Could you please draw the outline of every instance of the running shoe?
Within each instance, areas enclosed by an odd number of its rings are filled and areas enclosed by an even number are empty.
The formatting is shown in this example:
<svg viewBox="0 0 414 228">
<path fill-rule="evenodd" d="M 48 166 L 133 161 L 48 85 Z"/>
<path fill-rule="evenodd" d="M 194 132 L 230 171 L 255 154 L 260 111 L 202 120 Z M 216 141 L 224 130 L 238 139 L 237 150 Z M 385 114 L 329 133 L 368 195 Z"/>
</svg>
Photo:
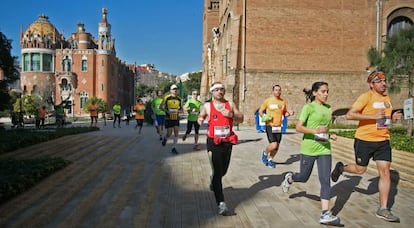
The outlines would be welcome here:
<svg viewBox="0 0 414 228">
<path fill-rule="evenodd" d="M 291 183 L 289 183 L 289 179 L 291 178 L 293 174 L 290 172 L 288 172 L 285 176 L 284 181 L 282 183 L 281 188 L 282 186 L 282 190 L 285 194 L 286 193 L 288 192 L 291 185 Z"/>
<path fill-rule="evenodd" d="M 162 140 L 162 146 L 165 146 L 167 141 L 167 139 L 165 136 Z"/>
<path fill-rule="evenodd" d="M 171 152 L 174 154 L 178 154 L 178 150 L 177 152 L 176 148 L 172 148 Z"/>
<path fill-rule="evenodd" d="M 395 222 L 399 223 L 400 222 L 400 218 L 392 214 L 392 213 L 389 209 L 385 208 L 387 209 L 378 209 L 375 215 L 376 215 L 376 217 L 383 219 L 386 221 L 391 222 Z"/>
<path fill-rule="evenodd" d="M 226 202 L 220 202 L 218 206 L 218 214 L 225 216 L 226 216 L 230 215 L 230 211 L 227 207 L 225 203 Z"/>
<path fill-rule="evenodd" d="M 342 174 L 344 165 L 342 162 L 337 162 L 334 169 L 331 174 L 331 178 L 333 182 L 337 182 L 337 179 L 338 181 L 340 175 Z"/>
<path fill-rule="evenodd" d="M 183 141 L 185 141 L 187 136 L 187 134 L 184 134 L 182 138 Z"/>
<path fill-rule="evenodd" d="M 162 141 L 163 139 L 163 138 L 160 134 L 159 140 Z"/>
<path fill-rule="evenodd" d="M 268 160 L 267 162 L 267 166 L 274 169 L 275 167 L 276 169 L 276 163 L 271 160 Z"/>
<path fill-rule="evenodd" d="M 321 214 L 320 219 L 320 223 L 323 224 L 328 224 L 326 225 L 335 224 L 339 224 L 339 217 L 338 217 L 334 215 L 333 215 L 331 211 L 326 211 L 326 212 Z"/>
<path fill-rule="evenodd" d="M 267 166 L 268 165 L 268 161 L 266 152 L 264 151 L 262 151 L 262 157 L 261 158 L 264 165 Z"/>
<path fill-rule="evenodd" d="M 194 146 L 193 149 L 196 150 L 200 150 L 201 148 L 202 147 L 198 144 Z"/>
</svg>

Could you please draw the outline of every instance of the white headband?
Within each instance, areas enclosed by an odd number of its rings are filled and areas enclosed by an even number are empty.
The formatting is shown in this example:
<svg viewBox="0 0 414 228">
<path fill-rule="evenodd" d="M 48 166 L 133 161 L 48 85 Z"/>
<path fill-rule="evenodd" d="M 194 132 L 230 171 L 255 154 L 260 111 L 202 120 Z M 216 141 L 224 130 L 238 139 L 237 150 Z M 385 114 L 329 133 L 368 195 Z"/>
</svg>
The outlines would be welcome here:
<svg viewBox="0 0 414 228">
<path fill-rule="evenodd" d="M 214 85 L 210 87 L 210 92 L 213 92 L 215 89 L 219 89 L 223 88 L 224 90 L 224 85 L 220 84 L 214 84 Z"/>
</svg>

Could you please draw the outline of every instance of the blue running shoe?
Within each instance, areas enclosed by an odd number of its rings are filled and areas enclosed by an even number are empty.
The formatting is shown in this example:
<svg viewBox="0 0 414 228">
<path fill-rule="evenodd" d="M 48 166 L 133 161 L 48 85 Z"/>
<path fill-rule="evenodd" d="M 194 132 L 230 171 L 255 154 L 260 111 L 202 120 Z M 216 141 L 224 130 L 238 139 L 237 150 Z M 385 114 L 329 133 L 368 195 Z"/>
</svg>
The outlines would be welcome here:
<svg viewBox="0 0 414 228">
<path fill-rule="evenodd" d="M 261 158 L 264 165 L 267 166 L 268 164 L 267 153 L 266 155 L 265 151 L 262 152 L 262 157 Z"/>
<path fill-rule="evenodd" d="M 268 160 L 267 162 L 267 166 L 270 168 L 274 168 L 272 169 L 276 168 L 276 164 L 271 160 Z"/>
</svg>

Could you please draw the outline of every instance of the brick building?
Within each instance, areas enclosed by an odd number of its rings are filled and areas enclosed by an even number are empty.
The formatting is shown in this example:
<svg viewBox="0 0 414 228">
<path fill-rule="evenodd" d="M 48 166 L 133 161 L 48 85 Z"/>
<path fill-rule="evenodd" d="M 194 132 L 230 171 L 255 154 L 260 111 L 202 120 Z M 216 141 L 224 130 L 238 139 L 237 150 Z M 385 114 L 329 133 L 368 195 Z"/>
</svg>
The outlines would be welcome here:
<svg viewBox="0 0 414 228">
<path fill-rule="evenodd" d="M 85 31 L 84 24 L 78 22 L 77 30 L 67 38 L 60 34 L 53 24 L 49 21 L 47 16 L 42 15 L 27 28 L 25 32 L 21 32 L 21 37 L 20 41 L 22 66 L 21 75 L 21 86 L 23 93 L 26 93 L 39 96 L 45 104 L 51 101 L 58 105 L 62 100 L 69 100 L 69 105 L 66 110 L 67 114 L 84 115 L 83 108 L 87 99 L 95 96 L 107 102 L 110 108 L 118 100 L 124 108 L 134 103 L 134 67 L 123 62 L 116 57 L 115 41 L 111 34 L 111 27 L 107 19 L 107 11 L 104 7 L 102 11 L 102 19 L 98 26 L 98 39 L 94 38 L 91 33 Z"/>
<path fill-rule="evenodd" d="M 246 123 L 250 124 L 254 123 L 254 113 L 264 99 L 271 94 L 272 85 L 279 84 L 282 88 L 282 95 L 288 102 L 289 109 L 299 112 L 305 101 L 302 90 L 310 87 L 313 82 L 321 80 L 329 82 L 330 94 L 328 102 L 334 110 L 348 108 L 360 93 L 367 90 L 368 86 L 365 82 L 369 65 L 367 55 L 369 48 L 376 47 L 379 51 L 383 48 L 387 38 L 401 28 L 412 26 L 414 21 L 414 0 L 351 0 L 343 1 L 321 0 L 310 1 L 292 0 L 204 0 L 203 27 L 203 70 L 201 92 L 204 97 L 208 96 L 208 86 L 215 81 L 223 81 L 227 89 L 227 98 L 233 100 L 245 114 Z M 390 94 L 394 108 L 401 108 L 407 95 L 408 86 L 403 86 L 400 94 Z M 402 75 L 403 84 L 407 79 Z"/>
</svg>

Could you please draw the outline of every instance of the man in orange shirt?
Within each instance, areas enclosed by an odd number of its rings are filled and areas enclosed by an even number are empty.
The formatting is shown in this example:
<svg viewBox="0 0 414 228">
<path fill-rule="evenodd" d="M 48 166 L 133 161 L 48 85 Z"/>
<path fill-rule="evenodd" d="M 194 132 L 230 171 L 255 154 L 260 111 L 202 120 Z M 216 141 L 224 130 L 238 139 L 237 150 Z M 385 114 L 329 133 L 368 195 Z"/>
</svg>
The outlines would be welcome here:
<svg viewBox="0 0 414 228">
<path fill-rule="evenodd" d="M 276 165 L 273 159 L 277 152 L 281 141 L 282 135 L 282 120 L 283 116 L 289 116 L 292 114 L 287 111 L 287 103 L 281 96 L 281 87 L 278 85 L 274 85 L 272 88 L 272 96 L 264 100 L 259 109 L 259 114 L 264 122 L 266 122 L 266 132 L 269 144 L 262 153 L 262 162 L 267 166 L 274 169 Z M 266 112 L 266 114 L 263 113 Z"/>
<path fill-rule="evenodd" d="M 137 103 L 134 107 L 134 111 L 136 112 L 135 116 L 136 122 L 135 130 L 138 126 L 139 128 L 139 134 L 141 134 L 141 130 L 143 125 L 144 120 L 145 106 L 142 100 L 141 99 L 137 99 Z"/>
<path fill-rule="evenodd" d="M 92 101 L 90 105 L 88 106 L 88 110 L 90 114 L 91 122 L 90 127 L 95 126 L 96 128 L 97 124 L 98 115 L 96 103 L 95 101 Z"/>
<path fill-rule="evenodd" d="M 38 116 L 40 120 L 40 127 L 44 128 L 44 124 L 46 115 L 47 113 L 46 106 L 42 106 L 39 110 L 38 112 Z"/>
<path fill-rule="evenodd" d="M 399 222 L 400 220 L 397 216 L 393 215 L 388 207 L 388 197 L 391 185 L 390 170 L 392 156 L 390 142 L 390 134 L 388 128 L 391 121 L 392 105 L 391 107 L 390 98 L 386 93 L 387 84 L 385 74 L 379 71 L 374 71 L 368 76 L 367 82 L 371 90 L 360 95 L 346 115 L 346 118 L 350 120 L 359 120 L 359 124 L 354 137 L 355 163 L 345 165 L 341 162 L 338 162 L 331 174 L 332 181 L 336 182 L 341 174 L 345 172 L 357 174 L 362 174 L 366 172 L 371 157 L 375 161 L 379 175 L 378 190 L 379 188 L 379 207 L 376 213 L 377 217 L 390 222 Z"/>
</svg>

